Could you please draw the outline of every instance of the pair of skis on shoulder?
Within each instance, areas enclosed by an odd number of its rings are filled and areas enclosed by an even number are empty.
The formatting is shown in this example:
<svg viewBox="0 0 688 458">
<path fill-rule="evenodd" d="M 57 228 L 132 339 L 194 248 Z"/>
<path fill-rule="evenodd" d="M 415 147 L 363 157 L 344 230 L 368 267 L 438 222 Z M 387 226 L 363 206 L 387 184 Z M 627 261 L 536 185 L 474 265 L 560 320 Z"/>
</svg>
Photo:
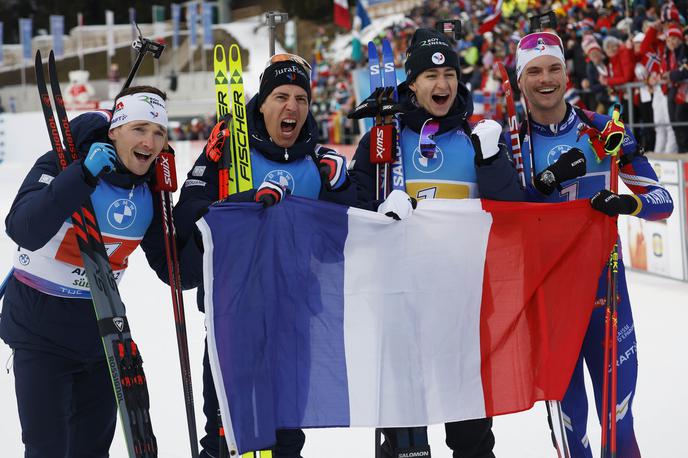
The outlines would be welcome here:
<svg viewBox="0 0 688 458">
<path fill-rule="evenodd" d="M 253 188 L 246 108 L 243 81 L 243 72 L 239 45 L 235 44 L 230 45 L 227 62 L 224 45 L 217 44 L 214 49 L 214 81 L 216 97 L 216 105 L 217 123 L 211 134 L 209 141 L 217 144 L 222 153 L 219 159 L 219 200 L 223 199 L 230 195 L 249 190 Z"/>
</svg>

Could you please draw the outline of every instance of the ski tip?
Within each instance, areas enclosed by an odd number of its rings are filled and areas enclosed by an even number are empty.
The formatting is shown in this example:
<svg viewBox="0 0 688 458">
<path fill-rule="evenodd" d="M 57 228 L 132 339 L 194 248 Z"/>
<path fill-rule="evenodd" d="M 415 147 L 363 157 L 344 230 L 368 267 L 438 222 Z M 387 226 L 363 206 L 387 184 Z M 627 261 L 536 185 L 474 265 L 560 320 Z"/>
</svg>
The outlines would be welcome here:
<svg viewBox="0 0 688 458">
<path fill-rule="evenodd" d="M 35 60 L 37 66 L 39 64 L 37 63 L 42 63 L 42 59 L 40 49 L 38 49 L 35 54 Z"/>
<path fill-rule="evenodd" d="M 216 44 L 214 48 L 214 57 L 215 61 L 222 62 L 224 62 L 225 58 L 225 53 L 224 46 L 221 44 Z"/>
<path fill-rule="evenodd" d="M 54 61 L 55 59 L 54 52 L 55 51 L 51 49 L 49 55 L 49 60 Z"/>
<path fill-rule="evenodd" d="M 236 62 L 240 62 L 241 60 L 240 47 L 236 44 L 232 44 L 230 47 L 229 52 L 230 60 Z"/>
</svg>

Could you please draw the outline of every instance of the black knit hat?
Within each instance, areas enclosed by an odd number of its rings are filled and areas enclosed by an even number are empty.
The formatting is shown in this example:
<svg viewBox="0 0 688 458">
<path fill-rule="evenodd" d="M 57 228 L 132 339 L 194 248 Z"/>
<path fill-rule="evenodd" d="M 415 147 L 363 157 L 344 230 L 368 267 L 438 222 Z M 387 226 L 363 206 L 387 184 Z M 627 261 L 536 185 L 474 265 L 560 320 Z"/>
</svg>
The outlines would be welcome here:
<svg viewBox="0 0 688 458">
<path fill-rule="evenodd" d="M 455 68 L 458 74 L 460 72 L 458 55 L 452 48 L 447 36 L 433 29 L 419 28 L 415 32 L 411 40 L 410 45 L 407 51 L 407 58 L 405 63 L 406 79 L 408 83 L 412 83 L 422 72 L 430 68 L 449 67 Z"/>
<path fill-rule="evenodd" d="M 261 76 L 260 81 L 260 87 L 257 96 L 257 107 L 260 107 L 264 101 L 276 87 L 287 84 L 292 84 L 304 88 L 310 103 L 311 95 L 310 77 L 304 68 L 296 62 L 290 61 L 279 61 L 267 67 Z"/>
</svg>

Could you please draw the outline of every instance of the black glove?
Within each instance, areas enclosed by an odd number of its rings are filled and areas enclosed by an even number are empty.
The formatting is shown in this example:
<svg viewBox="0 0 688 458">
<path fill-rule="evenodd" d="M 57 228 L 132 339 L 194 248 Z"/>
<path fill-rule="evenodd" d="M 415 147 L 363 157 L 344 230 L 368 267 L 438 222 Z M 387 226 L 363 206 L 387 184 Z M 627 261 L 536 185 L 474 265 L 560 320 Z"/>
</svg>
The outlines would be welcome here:
<svg viewBox="0 0 688 458">
<path fill-rule="evenodd" d="M 582 151 L 577 148 L 572 148 L 562 154 L 556 162 L 548 167 L 542 172 L 535 177 L 534 187 L 543 194 L 549 195 L 553 192 L 555 188 L 560 189 L 561 183 L 581 176 L 586 173 L 586 159 Z"/>
<path fill-rule="evenodd" d="M 262 203 L 264 208 L 272 206 L 280 202 L 284 197 L 290 193 L 289 189 L 275 182 L 267 180 L 263 182 L 256 191 L 255 196 L 255 202 Z"/>
<path fill-rule="evenodd" d="M 591 205 L 594 209 L 612 217 L 622 214 L 628 215 L 634 213 L 638 207 L 638 200 L 633 196 L 625 194 L 620 195 L 612 192 L 606 189 L 597 192 L 590 200 Z"/>
<path fill-rule="evenodd" d="M 405 112 L 401 104 L 392 102 L 393 97 L 394 87 L 378 87 L 373 93 L 350 112 L 346 115 L 348 119 L 360 119 L 378 116 L 390 116 L 395 114 Z"/>
</svg>

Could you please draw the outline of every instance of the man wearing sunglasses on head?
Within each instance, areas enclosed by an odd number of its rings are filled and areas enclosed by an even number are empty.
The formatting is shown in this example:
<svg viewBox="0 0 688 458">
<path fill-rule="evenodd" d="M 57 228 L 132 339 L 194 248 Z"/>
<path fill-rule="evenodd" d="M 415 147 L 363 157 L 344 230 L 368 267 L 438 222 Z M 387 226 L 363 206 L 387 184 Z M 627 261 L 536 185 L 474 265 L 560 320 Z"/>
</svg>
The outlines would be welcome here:
<svg viewBox="0 0 688 458">
<path fill-rule="evenodd" d="M 345 158 L 334 151 L 318 144 L 318 132 L 316 122 L 309 110 L 311 98 L 310 79 L 310 65 L 299 56 L 288 54 L 277 54 L 269 60 L 261 77 L 259 91 L 247 105 L 246 112 L 253 181 L 257 188 L 229 195 L 226 202 L 259 202 L 265 207 L 279 204 L 288 194 L 309 198 L 346 203 L 355 197 L 354 187 L 349 187 Z M 183 247 L 189 243 L 201 243 L 195 223 L 219 197 L 218 161 L 222 154 L 222 145 L 216 139 L 230 136 L 231 124 L 223 120 L 213 130 L 211 137 L 193 166 L 182 188 L 180 199 L 175 208 L 178 242 Z M 205 436 L 201 439 L 202 457 L 219 457 L 218 402 L 210 369 L 206 347 L 203 364 L 203 379 L 204 413 L 206 417 Z M 286 429 L 276 431 L 277 442 L 273 449 L 273 458 L 298 458 L 305 441 L 304 433 L 299 429 Z M 202 265 L 199 251 L 197 258 L 182 259 L 182 269 L 198 287 L 198 306 L 203 311 Z"/>
<path fill-rule="evenodd" d="M 500 155 L 506 159 L 506 147 L 498 144 L 503 128 L 493 120 L 482 121 L 471 130 L 468 120 L 473 110 L 472 98 L 468 90 L 458 79 L 459 59 L 446 36 L 434 30 L 421 28 L 415 32 L 410 43 L 405 64 L 407 79 L 397 87 L 400 107 L 398 139 L 403 165 L 402 172 L 405 190 L 395 189 L 384 199 L 377 197 L 376 166 L 370 162 L 371 132 L 366 133 L 357 147 L 350 173 L 358 192 L 358 205 L 401 220 L 411 216 L 417 199 L 436 198 L 458 199 L 484 197 L 499 191 L 489 188 L 494 171 L 492 165 L 495 158 Z M 494 437 L 491 429 L 492 420 L 487 417 L 445 424 L 446 443 L 453 452 L 453 458 L 493 458 Z M 386 441 L 382 448 L 386 457 L 410 456 L 427 446 L 426 427 L 418 428 L 387 428 L 383 430 Z M 485 166 L 477 170 L 475 163 L 480 163 Z M 411 401 L 399 399 L 400 404 Z M 393 172 L 395 179 L 399 176 Z"/>
<path fill-rule="evenodd" d="M 582 110 L 565 102 L 567 78 L 563 44 L 555 33 L 537 32 L 523 37 L 517 48 L 517 72 L 518 84 L 525 98 L 529 115 L 520 132 L 525 172 L 525 190 L 520 184 L 515 171 L 501 166 L 502 176 L 494 175 L 495 185 L 503 190 L 496 198 L 515 201 L 562 202 L 577 199 L 589 199 L 593 208 L 611 217 L 626 214 L 649 220 L 666 219 L 673 211 L 672 197 L 659 184 L 656 175 L 630 131 L 618 118 L 618 110 L 612 117 Z M 561 404 L 566 425 L 567 438 L 572 457 L 593 457 L 586 432 L 588 405 L 584 382 L 583 359 L 592 378 L 599 419 L 601 407 L 604 376 L 604 304 L 607 292 L 607 270 L 600 275 L 596 303 L 575 369 Z M 631 410 L 637 375 L 636 341 L 623 264 L 620 260 L 618 276 L 618 338 L 617 447 L 617 456 L 628 458 L 641 457 L 635 437 Z M 617 194 L 609 190 L 612 155 L 618 154 L 620 177 L 634 194 Z"/>
</svg>

